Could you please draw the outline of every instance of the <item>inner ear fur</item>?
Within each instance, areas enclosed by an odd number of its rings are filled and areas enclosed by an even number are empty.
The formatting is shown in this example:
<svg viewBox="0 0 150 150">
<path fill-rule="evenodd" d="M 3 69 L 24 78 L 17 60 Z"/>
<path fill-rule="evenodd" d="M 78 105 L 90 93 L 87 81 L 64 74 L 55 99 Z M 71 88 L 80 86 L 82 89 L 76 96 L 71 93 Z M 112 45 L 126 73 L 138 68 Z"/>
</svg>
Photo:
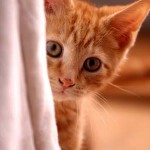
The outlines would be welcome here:
<svg viewBox="0 0 150 150">
<path fill-rule="evenodd" d="M 119 43 L 120 47 L 122 47 L 128 44 L 132 39 L 132 38 L 136 38 L 138 32 L 141 26 L 149 12 L 150 8 L 150 0 L 140 0 L 130 5 L 126 8 L 110 16 L 109 15 L 108 22 L 108 26 L 112 31 L 115 37 Z"/>
</svg>

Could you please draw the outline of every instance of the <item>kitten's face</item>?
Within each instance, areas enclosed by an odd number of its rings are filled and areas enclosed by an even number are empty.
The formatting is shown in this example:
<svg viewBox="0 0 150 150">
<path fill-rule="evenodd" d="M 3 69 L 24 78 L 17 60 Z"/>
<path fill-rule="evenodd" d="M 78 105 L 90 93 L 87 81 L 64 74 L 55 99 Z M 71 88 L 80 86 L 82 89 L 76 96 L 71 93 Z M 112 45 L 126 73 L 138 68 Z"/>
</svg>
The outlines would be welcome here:
<svg viewBox="0 0 150 150">
<path fill-rule="evenodd" d="M 78 2 L 74 3 L 69 0 L 61 0 L 60 3 L 65 1 L 65 5 L 57 6 L 55 2 L 54 3 L 50 2 L 49 6 L 47 9 L 47 48 L 48 66 L 49 76 L 55 100 L 65 100 L 78 99 L 85 94 L 91 94 L 96 92 L 100 90 L 111 78 L 115 72 L 118 66 L 124 57 L 127 49 L 132 45 L 135 38 L 130 30 L 124 31 L 122 32 L 117 30 L 115 25 L 116 21 L 114 16 L 110 18 L 110 16 L 115 9 L 113 11 L 105 10 L 107 8 L 98 9 L 88 5 L 82 2 Z M 113 29 L 112 24 L 115 26 Z M 123 8 L 117 8 L 118 10 Z"/>
</svg>

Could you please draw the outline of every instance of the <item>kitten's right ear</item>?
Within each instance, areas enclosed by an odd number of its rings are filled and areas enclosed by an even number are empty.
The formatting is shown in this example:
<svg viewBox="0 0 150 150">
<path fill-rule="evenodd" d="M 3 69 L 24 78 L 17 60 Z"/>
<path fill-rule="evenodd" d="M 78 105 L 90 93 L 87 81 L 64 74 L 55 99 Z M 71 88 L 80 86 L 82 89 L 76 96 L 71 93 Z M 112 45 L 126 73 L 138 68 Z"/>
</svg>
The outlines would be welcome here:
<svg viewBox="0 0 150 150">
<path fill-rule="evenodd" d="M 74 0 L 44 0 L 45 4 L 45 9 L 47 14 L 52 15 L 50 14 L 55 15 L 57 15 L 55 16 L 62 14 L 63 14 L 67 11 L 65 10 L 68 10 L 72 8 L 74 4 Z"/>
<path fill-rule="evenodd" d="M 149 12 L 150 8 L 150 0 L 140 0 L 130 5 L 126 8 L 125 9 L 114 14 L 108 18 L 109 21 L 108 25 L 111 30 L 114 31 L 114 36 L 117 40 L 119 43 L 120 47 L 124 47 L 125 46 L 132 41 L 133 41 L 134 44 L 134 40 L 132 39 L 135 39 L 137 34 L 133 35 L 135 36 L 131 36 L 132 34 L 133 33 L 137 33 L 145 19 Z"/>
</svg>

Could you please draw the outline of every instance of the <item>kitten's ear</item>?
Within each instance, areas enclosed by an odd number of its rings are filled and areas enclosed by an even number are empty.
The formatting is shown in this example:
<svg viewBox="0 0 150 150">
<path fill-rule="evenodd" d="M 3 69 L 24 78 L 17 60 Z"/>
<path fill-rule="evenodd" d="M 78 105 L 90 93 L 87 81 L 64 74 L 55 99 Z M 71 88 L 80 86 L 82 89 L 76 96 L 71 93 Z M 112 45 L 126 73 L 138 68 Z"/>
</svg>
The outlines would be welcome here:
<svg viewBox="0 0 150 150">
<path fill-rule="evenodd" d="M 130 42 L 134 42 L 134 40 L 136 37 L 137 33 L 146 17 L 147 16 L 150 9 L 150 0 L 141 0 L 136 2 L 131 5 L 130 5 L 125 9 L 115 14 L 109 18 L 109 24 L 108 22 L 109 28 L 111 28 L 113 30 L 115 38 L 116 38 L 119 43 L 119 44 L 120 47 L 127 46 Z M 132 34 L 135 33 L 134 35 Z"/>
<path fill-rule="evenodd" d="M 74 2 L 74 0 L 44 0 L 45 4 L 46 13 L 49 14 L 55 15 L 59 14 L 57 15 L 63 14 L 67 11 L 65 10 L 69 10 L 72 6 L 73 8 Z"/>
</svg>

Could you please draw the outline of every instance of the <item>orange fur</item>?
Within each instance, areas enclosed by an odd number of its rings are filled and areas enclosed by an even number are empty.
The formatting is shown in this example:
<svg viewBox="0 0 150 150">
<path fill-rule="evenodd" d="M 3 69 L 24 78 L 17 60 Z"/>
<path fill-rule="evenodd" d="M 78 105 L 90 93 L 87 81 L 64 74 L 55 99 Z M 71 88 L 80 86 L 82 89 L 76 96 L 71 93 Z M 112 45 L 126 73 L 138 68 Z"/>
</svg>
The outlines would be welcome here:
<svg viewBox="0 0 150 150">
<path fill-rule="evenodd" d="M 109 7 L 106 6 L 98 8 L 81 1 L 75 0 L 45 0 L 47 25 L 46 27 L 47 37 L 47 41 L 56 41 L 63 46 L 63 55 L 59 58 L 54 58 L 48 57 L 48 64 L 49 76 L 56 105 L 56 114 L 60 144 L 63 150 L 80 150 L 84 134 L 83 128 L 80 128 L 81 122 L 77 120 L 77 108 L 75 104 L 80 98 L 98 91 L 102 89 L 112 78 L 125 58 L 128 51 L 134 44 L 138 31 L 141 25 L 149 11 L 150 6 L 150 2 L 146 0 L 142 0 L 134 3 L 132 5 Z M 96 72 L 92 73 L 85 71 L 83 67 L 84 61 L 89 57 L 96 57 L 100 59 L 102 63 L 101 69 Z M 75 82 L 75 86 L 67 89 L 64 94 L 60 92 L 62 88 L 57 79 L 61 77 L 66 79 L 70 79 Z M 79 109 L 79 117 L 81 113 Z M 86 141 L 85 137 L 84 141 Z"/>
</svg>

